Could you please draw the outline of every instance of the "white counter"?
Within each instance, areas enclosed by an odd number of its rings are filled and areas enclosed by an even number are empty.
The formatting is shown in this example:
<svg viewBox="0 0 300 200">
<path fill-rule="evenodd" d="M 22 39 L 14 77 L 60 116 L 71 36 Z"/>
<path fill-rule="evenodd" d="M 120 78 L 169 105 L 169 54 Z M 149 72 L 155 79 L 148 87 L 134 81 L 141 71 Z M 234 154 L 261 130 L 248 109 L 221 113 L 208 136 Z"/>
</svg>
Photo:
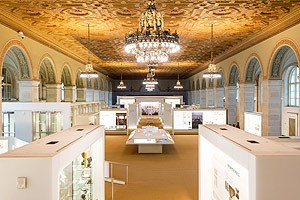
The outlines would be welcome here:
<svg viewBox="0 0 300 200">
<path fill-rule="evenodd" d="M 199 130 L 199 199 L 203 200 L 212 199 L 230 199 L 234 200 L 238 199 L 247 200 L 272 200 L 295 199 L 299 199 L 300 195 L 299 184 L 300 186 L 300 151 L 280 144 L 265 138 L 250 134 L 242 130 L 226 125 L 202 125 Z"/>
<path fill-rule="evenodd" d="M 0 173 L 0 189 L 1 199 L 10 200 L 15 200 L 19 199 L 26 200 L 58 200 L 60 195 L 62 181 L 59 176 L 68 165 L 71 170 L 69 184 L 71 184 L 69 191 L 74 192 L 74 186 L 72 190 L 72 185 L 77 184 L 73 175 L 82 168 L 82 153 L 87 151 L 87 149 L 92 149 L 89 155 L 91 167 L 88 168 L 93 171 L 91 178 L 93 181 L 90 186 L 94 199 L 104 200 L 104 144 L 105 140 L 104 135 L 104 128 L 99 126 L 85 125 L 87 126 L 75 126 L 64 131 L 56 133 L 38 140 L 19 148 L 0 155 L 0 164 L 1 168 Z M 85 172 L 88 167 L 84 166 Z M 77 167 L 75 172 L 73 167 Z"/>
</svg>

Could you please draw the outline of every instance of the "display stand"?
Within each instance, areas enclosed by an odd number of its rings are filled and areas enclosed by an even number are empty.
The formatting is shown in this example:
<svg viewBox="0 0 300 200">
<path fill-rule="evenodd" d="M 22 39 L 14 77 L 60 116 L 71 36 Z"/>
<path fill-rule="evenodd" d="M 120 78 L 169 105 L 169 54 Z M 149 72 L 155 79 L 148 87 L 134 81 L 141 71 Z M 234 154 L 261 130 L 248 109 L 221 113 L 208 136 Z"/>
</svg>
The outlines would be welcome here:
<svg viewBox="0 0 300 200">
<path fill-rule="evenodd" d="M 0 185 L 0 189 L 1 199 L 12 200 L 18 199 L 27 200 L 80 200 L 84 199 L 95 200 L 105 200 L 104 189 L 104 145 L 105 141 L 104 134 L 104 130 L 103 126 L 87 125 L 85 126 L 76 126 L 55 134 L 48 136 L 12 151 L 0 155 L 0 164 L 1 168 L 0 173 L 1 178 Z"/>
<path fill-rule="evenodd" d="M 145 127 L 141 129 L 137 129 L 133 131 L 132 132 L 128 138 L 126 144 L 133 145 L 133 144 L 138 145 L 138 153 L 162 153 L 162 145 L 170 144 L 174 144 L 174 141 L 168 132 L 162 129 L 158 129 L 157 127 L 153 127 L 149 126 L 150 127 Z"/>
<path fill-rule="evenodd" d="M 226 125 L 201 125 L 199 129 L 199 200 L 218 199 L 225 200 L 229 199 L 234 200 L 238 199 L 243 200 L 272 200 L 295 199 L 299 199 L 300 193 L 299 187 L 300 183 L 300 173 L 299 169 L 300 161 L 300 152 L 292 148 L 277 143 L 268 139 L 251 134 L 239 129 Z"/>
</svg>

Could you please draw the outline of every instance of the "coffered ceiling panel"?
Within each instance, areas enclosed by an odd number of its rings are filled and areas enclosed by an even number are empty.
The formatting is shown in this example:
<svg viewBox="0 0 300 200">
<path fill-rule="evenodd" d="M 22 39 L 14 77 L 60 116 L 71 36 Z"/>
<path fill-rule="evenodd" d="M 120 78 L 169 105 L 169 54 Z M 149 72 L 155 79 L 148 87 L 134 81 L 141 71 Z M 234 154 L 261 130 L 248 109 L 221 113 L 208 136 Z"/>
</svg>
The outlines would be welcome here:
<svg viewBox="0 0 300 200">
<path fill-rule="evenodd" d="M 90 51 L 92 61 L 95 69 L 114 78 L 119 78 L 121 73 L 128 78 L 137 78 L 144 77 L 147 71 L 145 65 L 135 63 L 135 56 L 124 53 L 124 40 L 125 34 L 137 29 L 140 15 L 145 11 L 146 1 L 136 0 L 125 1 L 105 0 L 71 0 L 67 1 L 59 0 L 1 0 L 0 5 L 1 16 L 0 20 L 5 24 L 17 30 L 21 30 L 28 35 L 46 43 L 52 43 L 82 62 L 86 63 Z M 250 0 L 246 1 L 224 0 L 210 0 L 206 1 L 190 0 L 181 1 L 177 0 L 157 0 L 156 9 L 164 15 L 165 28 L 170 28 L 172 33 L 176 30 L 179 35 L 181 50 L 177 53 L 169 56 L 169 62 L 158 66 L 156 71 L 157 77 L 170 78 L 176 78 L 178 73 L 185 78 L 206 68 L 210 57 L 210 25 L 214 23 L 214 53 L 217 57 L 225 53 L 236 45 L 260 31 L 283 19 L 292 12 L 299 9 L 300 0 L 266 0 L 256 1 Z M 91 41 L 88 45 L 87 28 L 87 24 L 90 24 Z"/>
</svg>

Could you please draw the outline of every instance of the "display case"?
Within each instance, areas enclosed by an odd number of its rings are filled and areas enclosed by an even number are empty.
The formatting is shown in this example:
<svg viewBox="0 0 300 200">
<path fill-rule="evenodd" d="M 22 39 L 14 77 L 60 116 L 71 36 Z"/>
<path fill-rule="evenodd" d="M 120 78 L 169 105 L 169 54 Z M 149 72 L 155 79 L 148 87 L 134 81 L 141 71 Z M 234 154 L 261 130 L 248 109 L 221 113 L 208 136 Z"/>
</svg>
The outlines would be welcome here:
<svg viewBox="0 0 300 200">
<path fill-rule="evenodd" d="M 297 150 L 262 137 L 254 135 L 244 131 L 228 125 L 201 125 L 199 129 L 199 197 L 200 200 L 238 200 L 272 200 L 295 199 L 299 199 L 300 193 L 298 187 L 300 183 L 300 174 L 299 170 L 300 160 L 300 152 Z"/>
<path fill-rule="evenodd" d="M 103 126 L 86 125 L 84 126 L 76 126 L 46 137 L 14 150 L 0 155 L 0 164 L 1 168 L 0 173 L 1 179 L 6 181 L 0 181 L 0 187 L 1 199 L 16 199 L 33 200 L 37 199 L 50 200 L 105 200 L 104 179 L 104 146 L 105 142 Z"/>
<path fill-rule="evenodd" d="M 126 130 L 127 128 L 127 109 L 123 109 L 119 108 L 121 109 L 104 109 L 100 110 L 100 125 L 104 125 L 105 129 L 108 130 L 112 131 L 115 130 Z"/>
<path fill-rule="evenodd" d="M 174 109 L 173 112 L 173 129 L 176 130 L 185 130 L 198 129 L 198 125 L 201 124 L 226 124 L 227 119 L 226 114 L 226 110 L 224 109 Z"/>
</svg>

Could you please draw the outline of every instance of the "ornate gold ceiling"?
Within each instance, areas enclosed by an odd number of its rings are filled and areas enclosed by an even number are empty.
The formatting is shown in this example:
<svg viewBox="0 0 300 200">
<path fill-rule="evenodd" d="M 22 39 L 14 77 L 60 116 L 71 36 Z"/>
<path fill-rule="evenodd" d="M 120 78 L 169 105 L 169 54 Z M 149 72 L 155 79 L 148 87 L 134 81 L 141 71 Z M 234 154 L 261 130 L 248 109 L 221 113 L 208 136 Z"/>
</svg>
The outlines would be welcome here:
<svg viewBox="0 0 300 200">
<path fill-rule="evenodd" d="M 124 53 L 124 37 L 126 33 L 137 29 L 139 17 L 145 9 L 146 1 L 136 0 L 124 1 L 102 0 L 70 0 L 66 1 L 60 0 L 0 0 L 1 22 L 17 30 L 20 29 L 27 35 L 45 43 L 53 43 L 53 47 L 64 49 L 64 53 L 72 55 L 83 63 L 87 60 L 88 54 L 87 47 L 93 54 L 92 60 L 95 68 L 113 78 L 119 78 L 122 72 L 124 79 L 140 77 L 144 77 L 147 72 L 145 65 L 135 63 L 135 56 Z M 300 8 L 300 0 L 265 0 L 257 1 L 249 0 L 245 1 L 225 0 L 210 0 L 206 1 L 190 0 L 181 1 L 177 0 L 157 0 L 157 10 L 163 14 L 166 28 L 170 28 L 172 32 L 176 30 L 179 34 L 181 49 L 179 53 L 170 56 L 170 62 L 158 66 L 156 73 L 159 78 L 176 78 L 178 72 L 181 77 L 187 77 L 208 67 L 207 62 L 210 58 L 210 24 L 214 22 L 214 31 L 215 43 L 214 47 L 215 55 L 221 55 L 245 39 L 279 21 Z M 87 24 L 90 24 L 91 40 L 91 46 L 87 46 Z"/>
</svg>

